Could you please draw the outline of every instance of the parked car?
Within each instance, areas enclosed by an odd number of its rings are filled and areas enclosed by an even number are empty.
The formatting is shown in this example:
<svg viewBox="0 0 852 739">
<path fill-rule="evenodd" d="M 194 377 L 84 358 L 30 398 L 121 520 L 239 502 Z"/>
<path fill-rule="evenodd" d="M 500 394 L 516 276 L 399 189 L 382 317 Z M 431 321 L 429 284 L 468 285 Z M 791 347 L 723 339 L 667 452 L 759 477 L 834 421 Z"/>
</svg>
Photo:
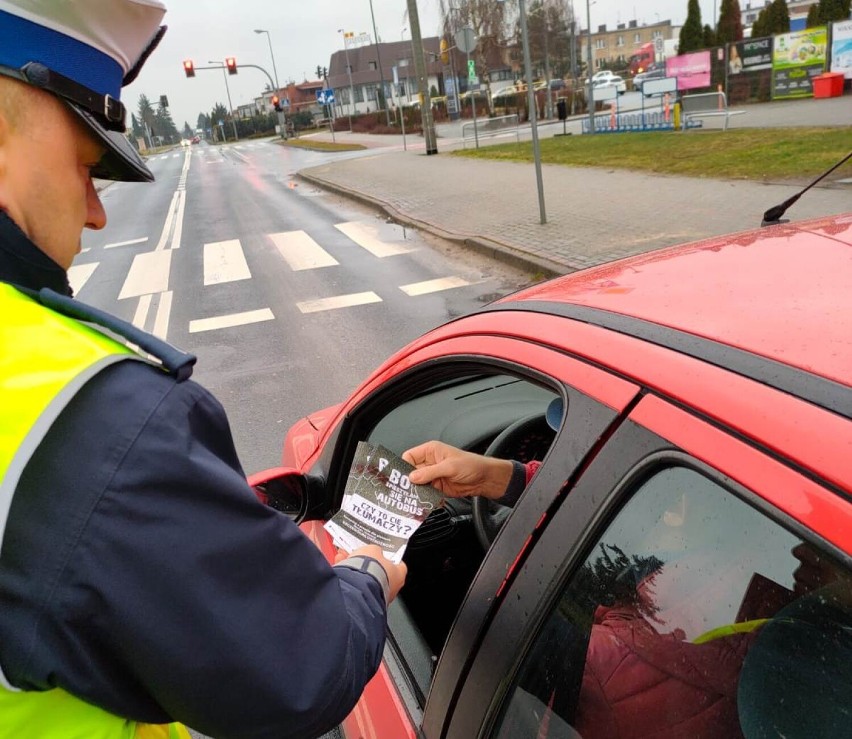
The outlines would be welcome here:
<svg viewBox="0 0 852 739">
<path fill-rule="evenodd" d="M 341 728 L 344 737 L 451 739 L 617 736 L 626 725 L 635 736 L 839 736 L 847 733 L 852 677 L 852 325 L 852 214 L 722 237 L 626 259 L 541 283 L 432 330 L 391 357 L 342 402 L 311 414 L 290 428 L 283 449 L 283 467 L 250 478 L 262 500 L 294 517 L 331 561 L 335 551 L 322 523 L 339 508 L 356 445 L 362 439 L 399 453 L 430 438 L 486 455 L 543 463 L 512 510 L 477 499 L 452 499 L 430 516 L 408 543 L 408 581 L 389 611 L 389 637 L 382 666 Z M 548 423 L 548 410 L 556 408 L 557 432 Z"/>
<path fill-rule="evenodd" d="M 613 75 L 593 82 L 593 90 L 598 90 L 606 88 L 614 87 L 618 94 L 624 94 L 626 91 L 626 82 L 621 76 Z"/>
<path fill-rule="evenodd" d="M 662 79 L 666 77 L 666 69 L 664 64 L 656 64 L 647 70 L 636 74 L 633 79 L 633 89 L 642 93 L 644 82 L 655 79 Z"/>
<path fill-rule="evenodd" d="M 191 144 L 199 144 L 202 138 L 198 135 L 194 135 L 191 140 Z"/>
<path fill-rule="evenodd" d="M 593 85 L 598 83 L 618 77 L 620 77 L 610 70 L 601 70 L 592 75 L 592 83 Z M 588 83 L 588 80 L 585 82 Z"/>
</svg>

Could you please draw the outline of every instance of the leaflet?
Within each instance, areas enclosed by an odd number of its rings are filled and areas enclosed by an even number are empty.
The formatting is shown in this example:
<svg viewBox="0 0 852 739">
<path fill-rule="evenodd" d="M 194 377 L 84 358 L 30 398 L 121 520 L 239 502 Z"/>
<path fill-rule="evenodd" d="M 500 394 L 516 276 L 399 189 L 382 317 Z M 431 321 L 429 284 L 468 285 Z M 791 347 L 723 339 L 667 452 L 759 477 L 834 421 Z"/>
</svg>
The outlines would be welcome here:
<svg viewBox="0 0 852 739">
<path fill-rule="evenodd" d="M 348 476 L 341 508 L 325 525 L 336 546 L 348 552 L 369 544 L 379 545 L 388 559 L 396 563 L 400 562 L 410 538 L 430 513 L 443 505 L 444 499 L 440 492 L 431 486 L 411 484 L 408 475 L 415 468 L 382 446 L 375 446 L 359 441 Z"/>
</svg>

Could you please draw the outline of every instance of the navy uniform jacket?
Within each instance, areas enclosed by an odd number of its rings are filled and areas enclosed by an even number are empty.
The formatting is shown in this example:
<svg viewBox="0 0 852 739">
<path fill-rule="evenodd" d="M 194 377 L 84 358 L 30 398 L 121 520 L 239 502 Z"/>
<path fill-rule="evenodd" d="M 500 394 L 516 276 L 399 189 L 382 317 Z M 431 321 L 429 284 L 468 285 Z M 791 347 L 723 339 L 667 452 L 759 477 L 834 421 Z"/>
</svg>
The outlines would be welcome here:
<svg viewBox="0 0 852 739">
<path fill-rule="evenodd" d="M 207 391 L 191 381 L 180 382 L 158 369 L 136 362 L 121 362 L 91 380 L 58 419 L 25 470 L 14 497 L 0 559 L 0 665 L 13 685 L 26 689 L 62 688 L 117 715 L 148 722 L 180 721 L 215 737 L 310 737 L 327 731 L 346 715 L 379 665 L 387 626 L 381 584 L 368 574 L 331 566 L 291 520 L 258 502 L 246 483 L 223 409 Z M 70 294 L 65 272 L 29 242 L 4 213 L 0 212 L 0 280 L 35 289 L 46 287 Z"/>
</svg>

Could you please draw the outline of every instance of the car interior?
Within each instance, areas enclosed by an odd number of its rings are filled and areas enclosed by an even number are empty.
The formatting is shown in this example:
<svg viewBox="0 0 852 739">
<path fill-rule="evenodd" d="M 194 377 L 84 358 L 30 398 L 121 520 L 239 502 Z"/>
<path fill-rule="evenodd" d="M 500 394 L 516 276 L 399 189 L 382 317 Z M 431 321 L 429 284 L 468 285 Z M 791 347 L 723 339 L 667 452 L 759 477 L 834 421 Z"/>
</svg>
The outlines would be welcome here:
<svg viewBox="0 0 852 739">
<path fill-rule="evenodd" d="M 385 402 L 381 414 L 370 414 L 372 425 L 363 438 L 374 444 L 380 444 L 398 454 L 427 440 L 438 440 L 472 452 L 521 461 L 543 460 L 556 434 L 544 418 L 547 407 L 560 394 L 540 381 L 508 374 L 478 370 L 419 384 L 417 391 L 398 394 L 391 410 Z M 486 548 L 511 510 L 492 503 L 474 505 L 473 499 L 446 499 L 445 505 L 432 513 L 410 539 L 404 558 L 409 570 L 405 588 L 389 610 L 390 635 L 402 653 L 420 691 L 425 694 L 431 679 L 431 672 L 466 593 L 484 557 Z"/>
</svg>

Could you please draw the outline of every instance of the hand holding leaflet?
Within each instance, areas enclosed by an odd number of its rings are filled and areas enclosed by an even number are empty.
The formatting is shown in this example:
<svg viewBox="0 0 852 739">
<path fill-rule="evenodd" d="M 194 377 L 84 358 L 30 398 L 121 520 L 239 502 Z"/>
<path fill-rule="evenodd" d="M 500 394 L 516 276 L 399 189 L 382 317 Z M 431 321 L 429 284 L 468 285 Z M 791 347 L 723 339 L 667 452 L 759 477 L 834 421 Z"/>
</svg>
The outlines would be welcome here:
<svg viewBox="0 0 852 739">
<path fill-rule="evenodd" d="M 374 447 L 365 442 L 360 442 L 355 453 L 346 486 L 341 508 L 324 526 L 332 536 L 335 545 L 347 551 L 351 551 L 367 544 L 375 544 L 381 547 L 386 557 L 392 562 L 399 563 L 411 536 L 432 511 L 443 505 L 444 499 L 440 492 L 431 486 L 411 484 L 408 475 L 415 468 L 382 446 Z"/>
</svg>

